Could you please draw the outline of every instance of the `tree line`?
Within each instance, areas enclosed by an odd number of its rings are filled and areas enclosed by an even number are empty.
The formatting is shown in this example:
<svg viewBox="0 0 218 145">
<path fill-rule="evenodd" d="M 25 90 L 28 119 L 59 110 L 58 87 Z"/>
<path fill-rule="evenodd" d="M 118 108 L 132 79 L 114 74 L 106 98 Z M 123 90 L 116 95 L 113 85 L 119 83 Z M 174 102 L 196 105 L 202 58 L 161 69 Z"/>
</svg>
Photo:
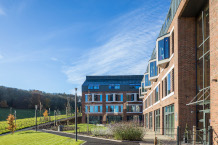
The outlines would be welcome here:
<svg viewBox="0 0 218 145">
<path fill-rule="evenodd" d="M 0 108 L 6 108 L 11 107 L 19 109 L 34 109 L 35 107 L 35 105 L 39 105 L 41 103 L 45 109 L 48 108 L 46 109 L 51 108 L 49 109 L 54 110 L 58 109 L 61 110 L 65 110 L 67 105 L 67 99 L 68 99 L 72 107 L 72 110 L 74 110 L 74 104 L 75 96 L 70 94 L 60 93 L 48 93 L 37 90 L 24 90 L 15 88 L 11 88 L 3 86 L 0 86 Z M 82 103 L 78 103 L 79 108 L 81 104 Z M 80 97 L 79 95 L 78 99 Z"/>
</svg>

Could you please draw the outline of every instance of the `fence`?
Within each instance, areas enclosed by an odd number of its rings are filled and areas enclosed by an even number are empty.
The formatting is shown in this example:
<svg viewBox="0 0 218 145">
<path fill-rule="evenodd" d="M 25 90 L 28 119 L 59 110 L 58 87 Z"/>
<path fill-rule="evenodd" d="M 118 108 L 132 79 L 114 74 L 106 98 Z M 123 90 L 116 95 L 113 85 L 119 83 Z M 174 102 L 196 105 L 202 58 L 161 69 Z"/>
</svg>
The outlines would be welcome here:
<svg viewBox="0 0 218 145">
<path fill-rule="evenodd" d="M 193 126 L 192 130 L 187 129 L 187 128 L 182 130 L 180 127 L 174 128 L 157 128 L 155 132 L 155 138 L 157 139 L 154 144 L 169 145 L 208 145 L 215 145 L 215 143 L 218 143 L 217 134 L 216 136 L 215 134 L 213 138 L 213 131 L 212 127 L 209 126 L 208 128 L 200 129 L 199 129 L 194 126 Z"/>
<path fill-rule="evenodd" d="M 14 122 L 16 126 L 16 130 L 24 129 L 25 128 L 32 127 L 36 125 L 36 118 L 34 117 L 31 118 L 17 119 L 16 118 Z M 38 116 L 37 119 L 37 125 L 46 123 L 57 120 L 66 118 L 74 116 L 74 114 L 72 114 L 72 116 L 61 115 L 60 111 L 59 113 L 58 113 L 54 116 L 49 116 L 46 118 L 45 118 L 42 116 Z M 0 121 L 0 134 L 7 133 L 11 131 L 9 129 L 8 131 L 8 126 L 7 121 Z M 14 116 L 18 117 L 20 116 L 16 116 L 14 113 Z M 39 111 L 36 113 L 39 114 Z M 35 116 L 35 113 L 34 114 Z"/>
</svg>

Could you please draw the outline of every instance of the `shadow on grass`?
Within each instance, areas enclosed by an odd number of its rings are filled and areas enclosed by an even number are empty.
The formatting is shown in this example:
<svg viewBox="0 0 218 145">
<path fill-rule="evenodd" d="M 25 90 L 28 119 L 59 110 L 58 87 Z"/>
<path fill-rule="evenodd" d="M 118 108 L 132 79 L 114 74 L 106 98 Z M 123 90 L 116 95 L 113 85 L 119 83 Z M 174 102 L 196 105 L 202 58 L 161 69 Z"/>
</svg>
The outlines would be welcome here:
<svg viewBox="0 0 218 145">
<path fill-rule="evenodd" d="M 30 131 L 23 131 L 25 132 L 20 132 L 17 134 L 32 134 L 33 133 L 35 134 L 38 133 L 36 134 L 41 133 L 43 132 Z"/>
</svg>

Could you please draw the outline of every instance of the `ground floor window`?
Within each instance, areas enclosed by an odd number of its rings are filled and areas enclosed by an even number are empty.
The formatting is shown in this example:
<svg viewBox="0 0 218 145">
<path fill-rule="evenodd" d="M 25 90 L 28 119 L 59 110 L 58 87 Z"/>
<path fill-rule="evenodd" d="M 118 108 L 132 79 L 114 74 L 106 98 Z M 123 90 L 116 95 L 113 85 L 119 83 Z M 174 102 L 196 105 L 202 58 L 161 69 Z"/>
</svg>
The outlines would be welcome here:
<svg viewBox="0 0 218 145">
<path fill-rule="evenodd" d="M 102 116 L 89 116 L 89 123 L 92 124 L 102 124 Z M 86 124 L 87 122 L 87 116 L 86 118 Z"/>
<path fill-rule="evenodd" d="M 105 122 L 109 123 L 114 122 L 118 122 L 122 121 L 122 116 L 107 116 L 107 121 Z"/>
<path fill-rule="evenodd" d="M 142 121 L 142 115 L 128 115 L 127 117 L 127 121 Z"/>
<path fill-rule="evenodd" d="M 155 111 L 155 130 L 156 132 L 160 132 L 160 109 L 156 110 Z"/>
<path fill-rule="evenodd" d="M 149 127 L 148 124 L 149 126 L 148 121 L 148 114 L 149 113 L 145 114 L 146 126 L 147 129 Z"/>
<path fill-rule="evenodd" d="M 153 125 L 152 124 L 152 112 L 149 112 L 149 129 L 152 129 Z"/>
<path fill-rule="evenodd" d="M 175 131 L 174 122 L 174 105 L 170 105 L 165 107 L 164 108 L 164 134 L 169 136 L 174 137 L 174 129 Z"/>
</svg>

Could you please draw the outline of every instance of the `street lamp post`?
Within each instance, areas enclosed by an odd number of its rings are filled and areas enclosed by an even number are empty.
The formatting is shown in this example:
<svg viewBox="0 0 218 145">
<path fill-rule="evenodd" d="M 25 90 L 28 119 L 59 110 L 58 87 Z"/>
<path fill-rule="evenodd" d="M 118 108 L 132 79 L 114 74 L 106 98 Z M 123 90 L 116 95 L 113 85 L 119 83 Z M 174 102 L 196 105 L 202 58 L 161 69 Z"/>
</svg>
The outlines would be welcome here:
<svg viewBox="0 0 218 145">
<path fill-rule="evenodd" d="M 75 88 L 75 124 L 76 138 L 76 142 L 77 140 L 77 88 Z"/>
<path fill-rule="evenodd" d="M 35 105 L 35 112 L 36 124 L 36 133 L 37 131 L 37 105 Z"/>
</svg>

